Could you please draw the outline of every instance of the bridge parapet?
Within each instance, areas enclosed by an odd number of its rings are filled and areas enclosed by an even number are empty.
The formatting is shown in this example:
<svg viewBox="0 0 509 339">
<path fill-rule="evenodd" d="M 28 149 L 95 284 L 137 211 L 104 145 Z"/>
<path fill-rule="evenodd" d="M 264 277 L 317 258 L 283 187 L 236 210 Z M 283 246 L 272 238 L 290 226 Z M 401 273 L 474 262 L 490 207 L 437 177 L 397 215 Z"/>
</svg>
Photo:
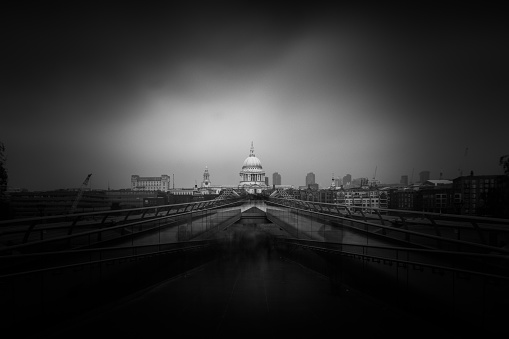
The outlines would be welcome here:
<svg viewBox="0 0 509 339">
<path fill-rule="evenodd" d="M 5 238 L 19 243 L 6 243 L 0 250 L 0 295 L 3 302 L 1 317 L 6 323 L 8 330 L 26 328 L 27 322 L 37 328 L 59 320 L 64 320 L 77 309 L 86 309 L 123 296 L 196 268 L 217 258 L 222 249 L 221 239 L 217 239 L 213 236 L 218 229 L 239 220 L 241 199 L 225 200 L 112 211 L 7 221 L 2 223 Z M 36 237 L 40 232 L 42 239 Z"/>
<path fill-rule="evenodd" d="M 189 219 L 198 217 L 204 214 L 215 214 L 219 209 L 238 206 L 244 202 L 242 198 L 227 198 L 216 200 L 128 209 L 51 216 L 0 221 L 0 254 L 4 255 L 80 248 L 94 246 L 117 240 L 132 238 L 135 234 L 140 235 L 154 231 L 172 224 L 176 225 Z"/>
<path fill-rule="evenodd" d="M 509 219 L 504 219 L 467 216 L 392 209 L 361 207 L 287 199 L 270 198 L 265 202 L 270 206 L 286 207 L 295 214 L 303 215 L 307 213 L 311 217 L 324 219 L 341 223 L 365 232 L 370 232 L 374 235 L 428 248 L 463 251 L 471 251 L 481 253 L 496 253 L 509 256 Z"/>
<path fill-rule="evenodd" d="M 469 326 L 489 335 L 503 333 L 509 304 L 509 252 L 507 248 L 485 244 L 486 234 L 498 232 L 498 239 L 507 239 L 507 220 L 487 218 L 466 218 L 462 216 L 381 209 L 369 213 L 365 210 L 357 211 L 349 206 L 341 206 L 285 199 L 268 199 L 267 218 L 289 233 L 292 238 L 278 237 L 277 248 L 280 255 L 329 277 L 332 286 L 349 286 L 369 294 L 391 305 L 443 325 L 463 330 Z"/>
<path fill-rule="evenodd" d="M 447 227 L 459 227 L 456 223 L 448 226 L 446 220 L 418 218 L 422 225 L 413 224 L 412 213 L 391 214 L 348 211 L 345 206 L 309 202 L 268 200 L 266 210 L 267 219 L 288 231 L 278 233 L 276 241 L 278 254 L 329 277 L 332 285 L 341 284 L 374 293 L 378 297 L 412 311 L 420 307 L 429 315 L 442 320 L 474 323 L 478 322 L 487 327 L 499 329 L 509 306 L 509 266 L 507 250 L 477 242 L 469 242 L 466 238 L 450 239 L 445 236 Z M 159 242 L 148 244 L 127 243 L 118 247 L 103 247 L 107 242 L 92 241 L 93 248 L 69 248 L 56 252 L 47 251 L 22 254 L 7 253 L 0 257 L 3 273 L 0 278 L 4 299 L 17 311 L 3 318 L 20 317 L 23 324 L 26 306 L 35 313 L 50 309 L 59 317 L 63 309 L 74 302 L 90 302 L 86 297 L 76 298 L 91 285 L 99 297 L 128 283 L 139 288 L 166 273 L 177 274 L 217 258 L 221 251 L 220 242 L 211 237 L 220 227 L 233 227 L 240 214 L 242 200 L 230 200 L 213 206 L 202 202 L 173 206 L 170 212 L 159 207 L 119 216 L 126 223 L 114 225 L 112 229 L 123 230 L 123 237 L 115 235 L 113 240 L 143 238 L 145 234 L 156 233 Z M 173 242 L 165 242 L 159 230 L 170 228 L 176 230 Z M 98 229 L 88 234 L 75 230 L 65 240 L 78 236 L 98 237 Z M 30 267 L 37 258 L 54 266 Z M 407 224 L 398 226 L 391 223 L 394 218 Z M 72 220 L 65 221 L 73 227 L 81 224 Z M 484 224 L 477 219 L 478 228 L 485 229 Z M 360 235 L 355 242 L 349 233 Z M 250 218 L 254 215 L 247 209 L 245 216 Z M 15 267 L 32 268 L 21 272 Z M 439 237 L 436 233 L 436 228 L 442 233 Z M 104 241 L 107 233 L 101 233 Z M 256 201 L 256 205 L 265 203 Z"/>
</svg>

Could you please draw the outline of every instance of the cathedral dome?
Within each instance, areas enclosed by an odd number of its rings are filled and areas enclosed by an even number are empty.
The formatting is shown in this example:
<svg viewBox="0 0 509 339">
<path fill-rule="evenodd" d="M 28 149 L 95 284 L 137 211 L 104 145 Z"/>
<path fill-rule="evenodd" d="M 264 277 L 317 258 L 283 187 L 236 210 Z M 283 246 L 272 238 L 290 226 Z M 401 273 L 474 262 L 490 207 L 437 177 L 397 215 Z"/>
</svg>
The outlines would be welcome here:
<svg viewBox="0 0 509 339">
<path fill-rule="evenodd" d="M 239 174 L 241 179 L 239 184 L 239 188 L 243 188 L 249 193 L 262 193 L 263 190 L 267 188 L 266 181 L 265 172 L 262 168 L 261 161 L 255 156 L 253 143 L 251 143 L 251 147 L 250 154 L 244 161 L 242 169 Z"/>
<path fill-rule="evenodd" d="M 242 171 L 245 172 L 258 172 L 262 171 L 262 167 L 261 162 L 255 155 L 254 153 L 254 149 L 253 144 L 251 147 L 250 154 L 245 160 L 242 167 Z"/>
<path fill-rule="evenodd" d="M 248 156 L 250 157 L 246 158 L 243 164 L 242 169 L 247 169 L 251 168 L 255 169 L 262 169 L 261 161 L 255 156 Z"/>
</svg>

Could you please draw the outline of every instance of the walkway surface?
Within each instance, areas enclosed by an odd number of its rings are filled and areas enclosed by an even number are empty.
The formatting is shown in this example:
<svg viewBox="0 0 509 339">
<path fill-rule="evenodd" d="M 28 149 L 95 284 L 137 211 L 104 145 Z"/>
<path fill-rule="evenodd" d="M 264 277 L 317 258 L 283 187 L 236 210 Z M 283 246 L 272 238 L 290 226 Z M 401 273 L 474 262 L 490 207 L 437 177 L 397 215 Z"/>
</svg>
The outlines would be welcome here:
<svg viewBox="0 0 509 339">
<path fill-rule="evenodd" d="M 226 254 L 224 258 L 198 268 L 187 274 L 164 282 L 135 294 L 117 303 L 102 307 L 62 326 L 58 325 L 56 330 L 40 334 L 36 337 L 65 338 L 92 338 L 96 337 L 135 338 L 151 338 L 212 335 L 219 337 L 289 336 L 297 337 L 351 334 L 364 338 L 374 336 L 389 335 L 393 338 L 411 338 L 451 337 L 427 323 L 408 317 L 352 289 L 333 287 L 327 279 L 297 264 L 284 259 L 268 247 L 258 247 Z"/>
</svg>

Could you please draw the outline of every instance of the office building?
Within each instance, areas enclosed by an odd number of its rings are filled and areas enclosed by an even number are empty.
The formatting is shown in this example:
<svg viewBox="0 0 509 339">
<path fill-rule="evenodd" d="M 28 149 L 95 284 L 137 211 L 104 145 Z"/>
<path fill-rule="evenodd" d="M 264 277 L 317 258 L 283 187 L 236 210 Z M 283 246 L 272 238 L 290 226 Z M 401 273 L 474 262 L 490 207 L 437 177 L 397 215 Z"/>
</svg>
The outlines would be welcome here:
<svg viewBox="0 0 509 339">
<path fill-rule="evenodd" d="M 400 180 L 400 184 L 407 186 L 408 186 L 408 175 L 402 175 Z"/>
<path fill-rule="evenodd" d="M 430 178 L 430 171 L 421 171 L 419 174 L 420 179 L 420 183 L 423 183 L 429 180 Z"/>
<path fill-rule="evenodd" d="M 315 184 L 315 174 L 312 172 L 311 172 L 306 175 L 306 186 L 313 185 Z"/>
<path fill-rule="evenodd" d="M 343 178 L 343 183 L 342 183 L 344 187 L 348 187 L 350 186 L 352 182 L 352 178 L 351 174 L 346 174 Z"/>
<path fill-rule="evenodd" d="M 281 185 L 281 176 L 278 172 L 274 172 L 276 173 L 273 173 L 273 185 Z"/>
</svg>

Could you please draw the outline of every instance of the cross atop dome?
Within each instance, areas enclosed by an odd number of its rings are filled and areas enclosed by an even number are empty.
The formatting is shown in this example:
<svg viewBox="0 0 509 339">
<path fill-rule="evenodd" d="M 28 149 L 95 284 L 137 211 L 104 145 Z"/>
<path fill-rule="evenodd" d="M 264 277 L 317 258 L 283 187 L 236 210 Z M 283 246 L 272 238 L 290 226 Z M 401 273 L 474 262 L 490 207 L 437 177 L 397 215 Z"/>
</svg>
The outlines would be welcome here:
<svg viewBox="0 0 509 339">
<path fill-rule="evenodd" d="M 255 157 L 254 151 L 253 140 L 251 144 L 250 155 L 248 156 L 252 157 Z"/>
</svg>

